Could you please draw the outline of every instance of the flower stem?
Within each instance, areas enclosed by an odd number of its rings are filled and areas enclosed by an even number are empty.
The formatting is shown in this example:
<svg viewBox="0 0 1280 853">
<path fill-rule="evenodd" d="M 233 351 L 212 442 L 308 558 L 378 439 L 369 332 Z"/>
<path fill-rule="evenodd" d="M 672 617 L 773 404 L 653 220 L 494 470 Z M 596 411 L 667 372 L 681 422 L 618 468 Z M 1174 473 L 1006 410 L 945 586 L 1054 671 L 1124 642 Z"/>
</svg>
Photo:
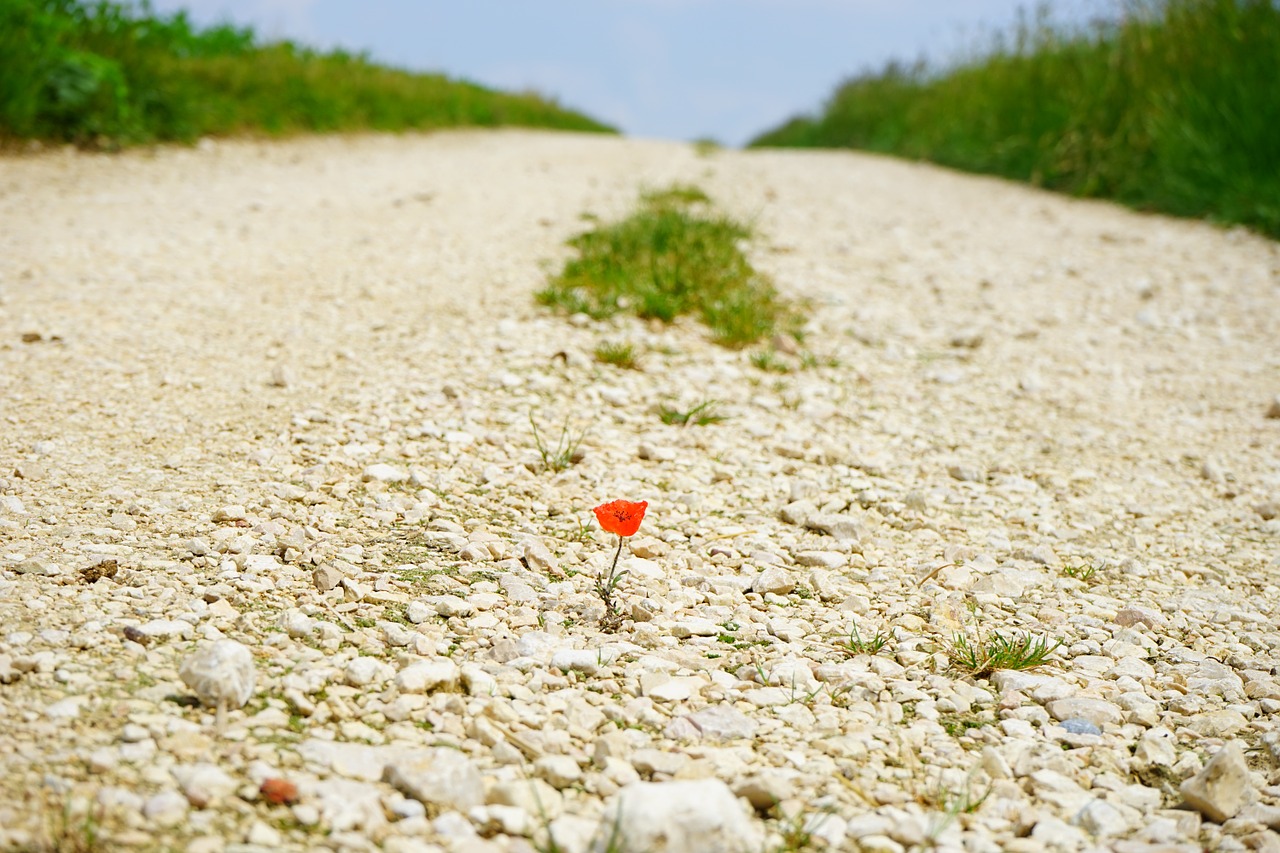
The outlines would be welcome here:
<svg viewBox="0 0 1280 853">
<path fill-rule="evenodd" d="M 624 537 L 620 536 L 618 538 L 618 544 L 608 577 L 609 581 L 612 582 L 620 556 L 624 541 Z"/>
</svg>

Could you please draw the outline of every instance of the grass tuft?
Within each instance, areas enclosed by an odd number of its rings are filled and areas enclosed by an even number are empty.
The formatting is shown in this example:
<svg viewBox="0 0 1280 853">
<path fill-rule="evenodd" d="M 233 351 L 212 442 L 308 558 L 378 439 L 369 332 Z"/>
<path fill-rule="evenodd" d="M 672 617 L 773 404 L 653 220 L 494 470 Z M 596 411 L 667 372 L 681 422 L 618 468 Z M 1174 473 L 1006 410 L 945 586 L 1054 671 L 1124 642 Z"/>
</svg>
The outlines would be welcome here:
<svg viewBox="0 0 1280 853">
<path fill-rule="evenodd" d="M 541 304 L 571 313 L 584 313 L 599 320 L 623 312 L 668 323 L 683 315 L 694 315 L 709 327 L 716 342 L 729 347 L 742 347 L 777 333 L 798 334 L 802 319 L 800 311 L 781 298 L 770 281 L 752 266 L 739 246 L 752 235 L 750 227 L 712 210 L 710 199 L 696 186 L 678 185 L 643 194 L 636 212 L 616 223 L 600 224 L 568 241 L 578 252 L 536 297 Z"/>
<path fill-rule="evenodd" d="M 880 653 L 888 644 L 890 637 L 879 630 L 872 637 L 862 638 L 855 623 L 852 627 L 848 641 L 838 644 L 837 648 L 851 655 L 875 655 Z"/>
<path fill-rule="evenodd" d="M 1115 4 L 1117 11 L 1086 26 L 1069 27 L 1053 21 L 1047 11 L 1023 17 L 1011 32 L 999 34 L 967 60 L 942 68 L 891 63 L 878 72 L 861 73 L 838 86 L 819 116 L 796 118 L 752 141 L 755 146 L 851 147 L 928 160 L 966 170 L 999 175 L 1082 196 L 1110 198 L 1135 207 L 1246 225 L 1280 238 L 1280 96 L 1280 5 L 1273 0 L 1139 0 Z"/>
<path fill-rule="evenodd" d="M 791 365 L 771 350 L 762 350 L 751 353 L 749 361 L 754 367 L 762 371 L 783 374 L 792 372 Z"/>
<path fill-rule="evenodd" d="M 1068 564 L 1063 566 L 1062 572 L 1065 576 L 1079 580 L 1083 582 L 1088 583 L 1098 578 L 1101 566 L 1094 564 Z"/>
<path fill-rule="evenodd" d="M 606 342 L 598 345 L 594 351 L 594 357 L 597 362 L 625 369 L 638 369 L 638 363 L 633 345 L 629 343 L 622 343 Z"/>
<path fill-rule="evenodd" d="M 580 446 L 586 435 L 585 430 L 575 435 L 570 428 L 568 418 L 564 422 L 559 436 L 554 447 L 545 441 L 531 411 L 529 418 L 535 444 L 541 460 L 543 470 L 558 472 L 565 470 L 583 458 Z"/>
<path fill-rule="evenodd" d="M 1029 635 L 1007 636 L 997 632 L 988 639 L 971 642 L 965 635 L 955 635 L 945 651 L 953 668 L 961 670 L 975 677 L 987 677 L 999 670 L 1029 670 L 1046 665 L 1050 654 L 1063 644 L 1060 638 L 1051 645 L 1043 638 L 1034 638 Z"/>
<path fill-rule="evenodd" d="M 662 422 L 667 425 L 677 425 L 684 426 L 693 425 L 702 426 L 720 423 L 726 420 L 725 416 L 717 413 L 718 401 L 714 400 L 705 400 L 691 408 L 683 411 L 663 405 L 659 409 L 659 415 Z"/>
</svg>

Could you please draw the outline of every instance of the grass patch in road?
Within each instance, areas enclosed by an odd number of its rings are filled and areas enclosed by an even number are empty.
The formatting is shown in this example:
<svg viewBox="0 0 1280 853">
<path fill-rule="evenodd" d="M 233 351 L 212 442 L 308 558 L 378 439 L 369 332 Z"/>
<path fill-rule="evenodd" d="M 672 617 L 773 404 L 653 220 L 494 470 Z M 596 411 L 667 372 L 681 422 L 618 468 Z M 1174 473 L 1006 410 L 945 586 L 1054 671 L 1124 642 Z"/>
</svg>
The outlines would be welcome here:
<svg viewBox="0 0 1280 853">
<path fill-rule="evenodd" d="M 715 211 L 704 191 L 691 185 L 674 185 L 664 190 L 643 194 L 635 212 L 618 222 L 600 224 L 568 241 L 577 253 L 536 297 L 541 304 L 571 313 L 584 313 L 599 320 L 623 312 L 668 323 L 683 315 L 694 315 L 709 327 L 716 342 L 729 347 L 742 347 L 778 333 L 798 335 L 804 318 L 798 308 L 782 298 L 768 278 L 753 268 L 740 246 L 752 236 L 752 227 Z"/>
</svg>

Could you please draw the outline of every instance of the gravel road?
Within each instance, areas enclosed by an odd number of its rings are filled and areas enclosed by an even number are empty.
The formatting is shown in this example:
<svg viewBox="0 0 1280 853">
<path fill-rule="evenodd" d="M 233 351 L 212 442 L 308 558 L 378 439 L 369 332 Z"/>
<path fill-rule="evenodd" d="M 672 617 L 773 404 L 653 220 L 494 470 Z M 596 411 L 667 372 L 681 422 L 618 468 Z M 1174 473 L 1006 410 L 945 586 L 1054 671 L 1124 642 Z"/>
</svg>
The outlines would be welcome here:
<svg viewBox="0 0 1280 853">
<path fill-rule="evenodd" d="M 64 849 L 98 831 L 100 849 L 468 851 L 601 850 L 615 831 L 625 850 L 1116 851 L 1280 850 L 1280 247 L 1247 232 L 1147 215 L 921 165 L 847 152 L 700 151 L 679 143 L 522 131 L 248 141 L 100 156 L 66 151 L 0 158 L 0 795 L 0 850 Z M 713 344 L 696 324 L 593 323 L 546 313 L 531 298 L 587 219 L 622 216 L 643 189 L 696 182 L 724 208 L 757 224 L 752 260 L 813 314 L 801 349 L 777 353 L 774 372 Z M 614 497 L 650 502 L 625 563 L 622 628 L 605 633 L 593 581 L 614 553 L 590 508 Z M 257 673 L 251 696 L 216 715 L 179 671 L 193 652 L 227 638 L 246 647 Z M 979 646 L 1002 637 L 1041 640 L 1054 649 L 1042 669 L 972 673 L 952 665 L 958 640 Z M 581 435 L 582 460 L 559 473 L 543 467 L 530 419 L 548 442 Z M 657 411 L 715 400 L 722 423 L 664 426 Z M 639 370 L 596 363 L 596 346 L 631 342 Z M 885 648 L 850 648 L 851 634 Z"/>
</svg>

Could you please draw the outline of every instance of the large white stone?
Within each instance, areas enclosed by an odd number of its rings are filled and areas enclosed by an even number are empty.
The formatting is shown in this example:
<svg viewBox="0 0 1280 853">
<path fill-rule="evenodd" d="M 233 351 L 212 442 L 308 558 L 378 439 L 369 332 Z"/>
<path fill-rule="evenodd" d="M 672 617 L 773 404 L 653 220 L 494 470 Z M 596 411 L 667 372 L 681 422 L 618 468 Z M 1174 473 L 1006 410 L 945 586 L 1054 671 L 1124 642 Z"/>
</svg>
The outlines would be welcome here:
<svg viewBox="0 0 1280 853">
<path fill-rule="evenodd" d="M 717 779 L 655 783 L 638 782 L 623 789 L 606 809 L 603 825 L 610 828 L 616 825 L 624 849 L 645 850 L 654 853 L 686 853 L 693 850 L 702 853 L 746 853 L 763 849 L 763 834 L 759 825 L 748 815 L 746 805 L 735 796 L 725 783 Z"/>
</svg>

